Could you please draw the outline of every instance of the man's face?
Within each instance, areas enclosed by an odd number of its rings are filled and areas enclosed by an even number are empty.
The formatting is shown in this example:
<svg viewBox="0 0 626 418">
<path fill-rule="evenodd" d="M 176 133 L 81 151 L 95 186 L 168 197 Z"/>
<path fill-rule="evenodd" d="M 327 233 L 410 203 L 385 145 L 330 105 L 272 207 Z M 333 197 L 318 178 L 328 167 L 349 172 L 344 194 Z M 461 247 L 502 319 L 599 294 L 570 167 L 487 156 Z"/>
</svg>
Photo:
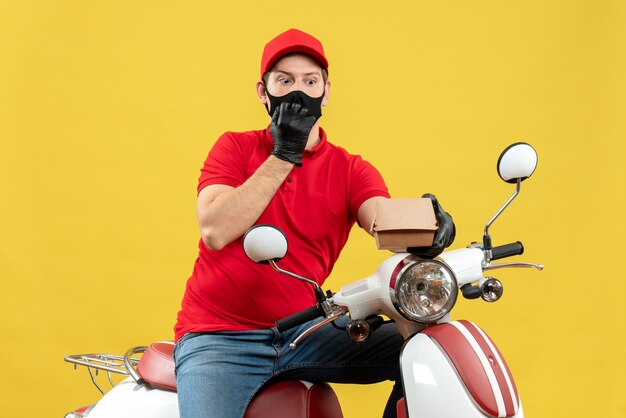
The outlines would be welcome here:
<svg viewBox="0 0 626 418">
<path fill-rule="evenodd" d="M 281 58 L 272 68 L 267 76 L 265 85 L 261 82 L 257 83 L 257 89 L 262 103 L 266 104 L 268 100 L 264 90 L 266 89 L 273 96 L 280 97 L 297 90 L 301 91 L 311 97 L 316 98 L 320 97 L 324 94 L 322 105 L 326 105 L 328 98 L 328 92 L 330 88 L 330 83 L 323 80 L 322 69 L 316 61 L 307 55 L 299 54 L 293 54 Z"/>
</svg>

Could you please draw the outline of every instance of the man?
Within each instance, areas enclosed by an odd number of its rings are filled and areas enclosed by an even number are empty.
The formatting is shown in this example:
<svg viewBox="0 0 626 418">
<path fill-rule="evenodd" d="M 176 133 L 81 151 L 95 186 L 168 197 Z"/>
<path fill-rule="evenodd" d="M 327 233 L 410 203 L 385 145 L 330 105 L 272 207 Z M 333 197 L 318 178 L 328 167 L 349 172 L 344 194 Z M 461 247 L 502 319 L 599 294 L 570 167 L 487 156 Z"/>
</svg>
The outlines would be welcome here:
<svg viewBox="0 0 626 418">
<path fill-rule="evenodd" d="M 282 276 L 271 269 L 256 265 L 244 256 L 240 237 L 254 224 L 274 224 L 288 236 L 290 250 L 280 267 L 308 276 L 321 285 L 331 271 L 354 223 L 367 227 L 372 223 L 376 201 L 390 197 L 379 172 L 366 161 L 330 143 L 319 123 L 322 108 L 328 101 L 331 84 L 328 78 L 328 62 L 320 41 L 305 33 L 292 28 L 271 40 L 264 48 L 257 93 L 272 119 L 266 130 L 222 134 L 209 153 L 199 179 L 197 213 L 202 237 L 199 255 L 188 283 L 175 329 L 177 342 L 175 356 L 181 418 L 200 417 L 241 418 L 249 401 L 264 383 L 277 376 L 319 381 L 365 383 L 400 379 L 398 361 L 402 339 L 391 324 L 382 327 L 363 345 L 354 345 L 345 334 L 328 325 L 306 340 L 294 351 L 287 347 L 308 324 L 279 334 L 271 328 L 276 321 L 313 305 L 315 301 L 311 285 Z M 385 417 L 395 417 L 395 404 L 403 391 L 397 383 L 386 408 Z M 438 252 L 450 242 L 450 234 L 437 234 L 439 246 L 425 250 Z"/>
</svg>

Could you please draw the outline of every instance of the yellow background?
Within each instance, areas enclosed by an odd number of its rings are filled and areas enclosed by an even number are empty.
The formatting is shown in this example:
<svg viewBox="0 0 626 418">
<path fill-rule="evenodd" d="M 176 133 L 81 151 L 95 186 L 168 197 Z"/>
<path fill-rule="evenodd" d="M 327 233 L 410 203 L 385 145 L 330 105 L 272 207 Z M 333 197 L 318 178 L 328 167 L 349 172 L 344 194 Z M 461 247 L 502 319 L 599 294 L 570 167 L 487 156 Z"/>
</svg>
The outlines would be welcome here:
<svg viewBox="0 0 626 418">
<path fill-rule="evenodd" d="M 255 93 L 261 50 L 267 40 L 291 26 L 309 31 L 323 41 L 330 61 L 331 99 L 322 121 L 332 141 L 370 160 L 382 172 L 394 197 L 411 197 L 434 191 L 454 217 L 459 231 L 455 247 L 480 239 L 483 225 L 513 190 L 496 176 L 495 161 L 506 144 L 521 140 L 532 143 L 539 152 L 539 166 L 517 200 L 492 229 L 497 244 L 521 239 L 527 248 L 523 260 L 546 263 L 546 271 L 501 271 L 496 274 L 505 284 L 505 297 L 496 304 L 461 300 L 455 317 L 473 319 L 491 335 L 508 358 L 529 417 L 626 417 L 626 345 L 623 260 L 625 228 L 626 3 L 621 1 L 523 1 L 281 2 L 51 1 L 1 0 L 0 5 L 0 337 L 2 416 L 57 417 L 98 397 L 84 370 L 75 371 L 62 360 L 65 354 L 97 351 L 123 353 L 128 347 L 170 337 L 185 283 L 196 255 L 195 185 L 205 155 L 220 132 L 263 128 L 269 120 Z M 365 233 L 356 229 L 328 284 L 333 289 L 371 273 L 385 256 Z M 387 397 L 387 384 L 368 387 L 338 386 L 346 417 L 377 417 Z"/>
</svg>

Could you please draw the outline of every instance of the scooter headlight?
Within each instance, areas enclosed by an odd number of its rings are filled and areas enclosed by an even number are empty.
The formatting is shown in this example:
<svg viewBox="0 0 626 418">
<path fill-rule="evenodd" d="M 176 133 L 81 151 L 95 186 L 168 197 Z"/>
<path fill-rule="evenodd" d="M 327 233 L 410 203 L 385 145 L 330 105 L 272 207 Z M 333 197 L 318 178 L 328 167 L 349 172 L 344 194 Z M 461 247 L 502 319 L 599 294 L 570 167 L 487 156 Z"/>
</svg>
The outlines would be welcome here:
<svg viewBox="0 0 626 418">
<path fill-rule="evenodd" d="M 391 297 L 397 310 L 407 319 L 423 323 L 429 323 L 437 321 L 450 312 L 456 301 L 458 292 L 456 279 L 452 271 L 443 263 L 435 260 L 417 260 L 409 263 L 396 275 L 395 286 L 392 279 Z"/>
</svg>

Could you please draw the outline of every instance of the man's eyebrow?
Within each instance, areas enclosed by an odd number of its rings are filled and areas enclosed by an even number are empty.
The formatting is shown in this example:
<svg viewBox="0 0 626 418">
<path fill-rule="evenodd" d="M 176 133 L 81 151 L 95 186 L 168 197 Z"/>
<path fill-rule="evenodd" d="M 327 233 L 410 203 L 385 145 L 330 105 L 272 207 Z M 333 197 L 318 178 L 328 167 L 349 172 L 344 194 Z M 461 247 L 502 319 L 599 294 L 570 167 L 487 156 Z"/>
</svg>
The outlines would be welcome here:
<svg viewBox="0 0 626 418">
<path fill-rule="evenodd" d="M 278 69 L 273 72 L 275 73 L 280 73 L 289 76 L 293 77 L 294 75 L 295 74 L 284 70 Z M 322 75 L 321 71 L 312 71 L 314 72 L 309 72 L 302 75 L 306 76 L 310 76 L 314 75 L 318 76 L 322 76 Z"/>
<path fill-rule="evenodd" d="M 278 69 L 272 72 L 277 73 L 278 73 L 290 76 L 294 75 L 293 74 L 287 71 L 282 70 Z"/>
</svg>

